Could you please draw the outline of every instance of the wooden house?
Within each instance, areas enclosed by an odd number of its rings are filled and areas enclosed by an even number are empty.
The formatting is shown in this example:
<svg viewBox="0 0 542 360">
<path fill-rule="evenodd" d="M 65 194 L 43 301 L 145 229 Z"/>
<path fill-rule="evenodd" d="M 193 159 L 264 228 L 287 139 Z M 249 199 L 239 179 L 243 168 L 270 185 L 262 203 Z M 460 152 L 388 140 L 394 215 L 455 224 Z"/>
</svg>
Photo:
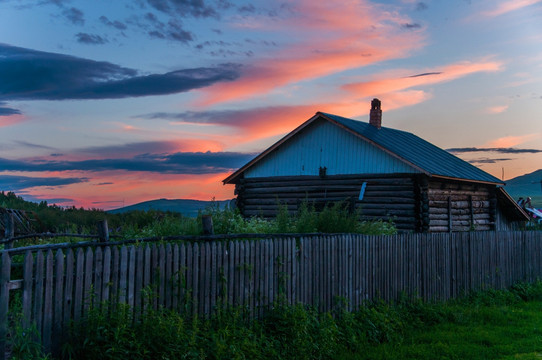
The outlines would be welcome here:
<svg viewBox="0 0 542 360">
<path fill-rule="evenodd" d="M 223 180 L 224 184 L 234 184 L 238 207 L 243 215 L 272 217 L 277 214 L 279 204 L 286 204 L 290 211 L 296 211 L 303 200 L 314 204 L 318 208 L 331 201 L 349 200 L 353 207 L 360 209 L 363 219 L 392 219 L 400 231 L 435 232 L 482 230 L 513 230 L 529 218 L 504 190 L 502 181 L 440 148 L 410 133 L 381 126 L 382 114 L 380 100 L 374 99 L 371 104 L 369 123 L 319 112 L 244 166 Z"/>
</svg>

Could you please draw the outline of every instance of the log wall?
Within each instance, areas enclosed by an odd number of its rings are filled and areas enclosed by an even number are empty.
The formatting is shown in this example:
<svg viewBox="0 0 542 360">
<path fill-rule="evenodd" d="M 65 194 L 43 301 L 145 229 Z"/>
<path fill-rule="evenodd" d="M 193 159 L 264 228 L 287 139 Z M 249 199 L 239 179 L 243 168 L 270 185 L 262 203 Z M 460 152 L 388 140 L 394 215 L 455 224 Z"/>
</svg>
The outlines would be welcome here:
<svg viewBox="0 0 542 360">
<path fill-rule="evenodd" d="M 416 190 L 416 175 L 408 174 L 393 175 L 345 175 L 320 177 L 316 176 L 282 177 L 249 178 L 243 179 L 236 185 L 237 205 L 243 215 L 248 217 L 253 216 L 274 217 L 278 214 L 279 204 L 287 205 L 289 211 L 296 212 L 303 200 L 321 207 L 324 203 L 347 200 L 352 202 L 356 209 L 360 209 L 364 220 L 392 219 L 400 231 L 420 231 L 421 219 L 418 212 L 420 195 Z M 361 188 L 366 183 L 362 200 L 359 200 Z"/>
<path fill-rule="evenodd" d="M 465 231 L 474 230 L 478 231 L 491 230 L 495 228 L 496 214 L 496 201 L 495 186 L 480 184 L 473 184 L 449 181 L 433 181 L 429 182 L 427 190 L 428 198 L 428 208 L 429 232 L 440 232 Z"/>
</svg>

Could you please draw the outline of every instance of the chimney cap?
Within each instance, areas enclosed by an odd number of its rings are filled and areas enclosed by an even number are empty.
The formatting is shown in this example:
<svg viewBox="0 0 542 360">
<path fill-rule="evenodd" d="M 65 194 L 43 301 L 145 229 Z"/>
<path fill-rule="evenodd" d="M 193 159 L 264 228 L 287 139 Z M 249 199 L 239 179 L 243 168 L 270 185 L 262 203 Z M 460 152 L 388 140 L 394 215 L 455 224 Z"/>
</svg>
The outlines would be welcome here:
<svg viewBox="0 0 542 360">
<path fill-rule="evenodd" d="M 373 100 L 371 102 L 371 109 L 380 110 L 381 106 L 381 101 L 377 98 L 373 98 Z"/>
</svg>

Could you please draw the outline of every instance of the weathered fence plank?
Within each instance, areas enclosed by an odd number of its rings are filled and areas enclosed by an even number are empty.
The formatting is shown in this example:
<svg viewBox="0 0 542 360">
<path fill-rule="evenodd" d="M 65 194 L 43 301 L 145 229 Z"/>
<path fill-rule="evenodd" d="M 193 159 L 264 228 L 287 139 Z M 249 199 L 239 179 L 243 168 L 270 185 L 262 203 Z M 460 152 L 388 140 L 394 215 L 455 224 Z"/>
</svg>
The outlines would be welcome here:
<svg viewBox="0 0 542 360">
<path fill-rule="evenodd" d="M 1 257 L 0 276 L 0 359 L 4 359 L 6 351 L 6 342 L 8 331 L 8 323 L 9 301 L 9 287 L 8 287 L 11 275 L 11 260 L 10 255 L 4 252 Z"/>
</svg>

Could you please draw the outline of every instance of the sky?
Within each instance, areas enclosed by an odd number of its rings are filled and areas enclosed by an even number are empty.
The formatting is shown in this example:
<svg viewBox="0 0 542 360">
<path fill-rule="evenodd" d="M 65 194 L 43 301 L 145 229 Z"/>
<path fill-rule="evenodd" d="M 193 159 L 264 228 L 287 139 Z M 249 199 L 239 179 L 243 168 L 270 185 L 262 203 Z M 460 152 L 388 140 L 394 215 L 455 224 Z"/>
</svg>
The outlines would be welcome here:
<svg viewBox="0 0 542 360">
<path fill-rule="evenodd" d="M 504 180 L 542 168 L 542 0 L 399 0 L 395 1 L 343 0 L 339 1 L 129 0 L 0 0 L 0 190 L 13 191 L 26 199 L 79 207 L 110 209 L 158 198 L 216 200 L 234 198 L 234 186 L 221 184 L 224 178 L 319 111 L 367 121 L 372 97 L 382 100 L 383 126 L 409 131 Z"/>
</svg>

